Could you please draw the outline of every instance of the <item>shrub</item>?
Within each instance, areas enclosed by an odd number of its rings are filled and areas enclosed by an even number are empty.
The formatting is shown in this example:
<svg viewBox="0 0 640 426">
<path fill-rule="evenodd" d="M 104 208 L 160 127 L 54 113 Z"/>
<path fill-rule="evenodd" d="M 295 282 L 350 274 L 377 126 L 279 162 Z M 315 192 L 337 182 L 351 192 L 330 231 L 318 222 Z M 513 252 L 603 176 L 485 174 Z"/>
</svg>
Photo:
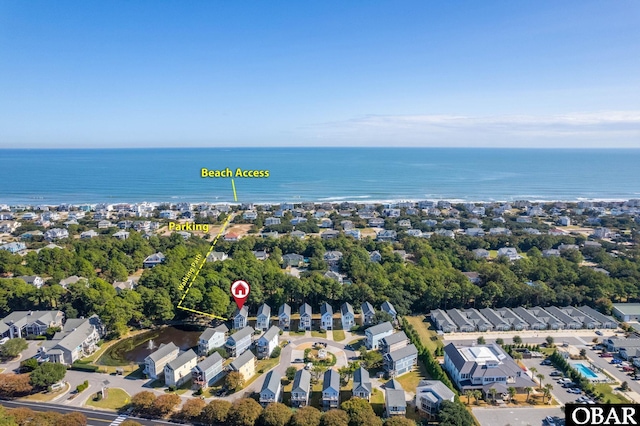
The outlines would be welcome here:
<svg viewBox="0 0 640 426">
<path fill-rule="evenodd" d="M 275 347 L 270 356 L 272 358 L 278 358 L 280 356 L 281 352 L 281 348 L 278 346 L 276 347 Z"/>
</svg>

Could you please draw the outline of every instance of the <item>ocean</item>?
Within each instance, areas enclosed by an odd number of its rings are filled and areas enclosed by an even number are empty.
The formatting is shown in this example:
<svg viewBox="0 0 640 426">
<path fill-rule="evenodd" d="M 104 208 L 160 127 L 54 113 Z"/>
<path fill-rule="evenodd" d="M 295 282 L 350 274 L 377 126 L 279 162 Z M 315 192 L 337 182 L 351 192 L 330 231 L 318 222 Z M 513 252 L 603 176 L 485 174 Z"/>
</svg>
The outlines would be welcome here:
<svg viewBox="0 0 640 426">
<path fill-rule="evenodd" d="M 560 200 L 568 201 L 588 199 L 620 200 L 640 197 L 640 150 L 512 149 L 384 148 L 191 148 L 181 149 L 0 150 L 0 204 L 78 204 L 104 202 L 234 202 L 230 178 L 201 178 L 201 168 L 218 169 L 269 170 L 270 178 L 234 178 L 238 202 L 271 203 L 313 201 L 337 201 L 376 202 L 381 201 L 438 199 L 471 201 Z"/>
</svg>

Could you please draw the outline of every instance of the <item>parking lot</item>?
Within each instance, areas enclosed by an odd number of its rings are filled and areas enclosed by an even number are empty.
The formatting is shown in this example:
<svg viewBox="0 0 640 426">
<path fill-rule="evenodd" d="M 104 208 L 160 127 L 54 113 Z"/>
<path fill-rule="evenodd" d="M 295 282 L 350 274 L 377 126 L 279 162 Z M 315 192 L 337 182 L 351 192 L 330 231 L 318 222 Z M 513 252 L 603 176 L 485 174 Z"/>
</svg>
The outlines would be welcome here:
<svg viewBox="0 0 640 426">
<path fill-rule="evenodd" d="M 557 401 L 562 405 L 569 403 L 575 402 L 580 395 L 570 393 L 557 382 L 560 377 L 552 377 L 551 372 L 557 369 L 552 366 L 541 365 L 542 359 L 524 359 L 520 361 L 529 369 L 536 367 L 537 373 L 534 373 L 534 377 L 538 374 L 542 374 L 546 377 L 543 380 L 543 384 L 550 383 L 553 385 L 552 394 Z"/>
<path fill-rule="evenodd" d="M 548 426 L 544 419 L 548 416 L 555 417 L 564 420 L 564 414 L 558 406 L 549 408 L 473 408 L 472 411 L 474 415 L 478 420 L 482 426 Z M 559 426 L 564 423 L 562 421 L 555 424 Z"/>
</svg>

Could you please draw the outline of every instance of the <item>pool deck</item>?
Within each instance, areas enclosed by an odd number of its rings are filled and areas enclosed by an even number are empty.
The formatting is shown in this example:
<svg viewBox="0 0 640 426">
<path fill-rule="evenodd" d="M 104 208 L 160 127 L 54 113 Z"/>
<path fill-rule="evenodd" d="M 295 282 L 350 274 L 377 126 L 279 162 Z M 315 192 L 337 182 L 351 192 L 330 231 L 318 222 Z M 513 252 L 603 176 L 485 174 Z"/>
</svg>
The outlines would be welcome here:
<svg viewBox="0 0 640 426">
<path fill-rule="evenodd" d="M 579 373 L 590 381 L 594 383 L 607 383 L 611 381 L 607 376 L 603 374 L 598 371 L 594 371 L 593 364 L 587 360 L 583 361 L 571 361 L 570 363 Z M 590 371 L 596 377 L 590 377 L 589 375 L 585 374 L 582 368 L 576 366 L 581 365 L 585 369 Z"/>
</svg>

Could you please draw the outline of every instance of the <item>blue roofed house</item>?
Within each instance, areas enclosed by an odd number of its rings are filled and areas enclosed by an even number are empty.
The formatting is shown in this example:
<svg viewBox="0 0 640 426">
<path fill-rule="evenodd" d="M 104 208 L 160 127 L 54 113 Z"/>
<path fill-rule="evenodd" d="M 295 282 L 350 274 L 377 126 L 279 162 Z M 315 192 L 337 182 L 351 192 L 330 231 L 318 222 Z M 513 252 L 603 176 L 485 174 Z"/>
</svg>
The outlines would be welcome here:
<svg viewBox="0 0 640 426">
<path fill-rule="evenodd" d="M 331 306 L 325 301 L 321 306 L 321 321 L 320 328 L 323 330 L 333 330 L 333 310 Z"/>
<path fill-rule="evenodd" d="M 243 306 L 242 309 L 236 311 L 233 317 L 233 328 L 237 330 L 241 329 L 247 326 L 248 324 L 248 310 L 247 306 Z"/>
<path fill-rule="evenodd" d="M 389 378 L 393 378 L 411 371 L 417 363 L 418 350 L 413 344 L 407 346 L 385 354 L 383 359 L 383 363 L 386 374 Z"/>
<path fill-rule="evenodd" d="M 334 408 L 338 408 L 340 401 L 340 376 L 338 372 L 333 369 L 328 369 L 324 374 L 322 394 L 322 402 L 323 410 L 328 410 Z"/>
<path fill-rule="evenodd" d="M 385 384 L 385 417 L 400 416 L 406 416 L 406 399 L 405 392 L 399 382 L 397 382 L 394 378 Z"/>
<path fill-rule="evenodd" d="M 265 331 L 269 328 L 270 324 L 271 308 L 266 304 L 262 304 L 258 309 L 256 325 L 256 329 L 263 331 Z"/>
<path fill-rule="evenodd" d="M 198 352 L 200 356 L 205 356 L 211 351 L 216 348 L 224 346 L 226 341 L 226 334 L 228 331 L 227 325 L 222 324 L 214 328 L 207 328 L 200 336 L 198 342 Z"/>
<path fill-rule="evenodd" d="M 307 331 L 311 330 L 312 322 L 312 309 L 309 304 L 305 303 L 300 308 L 300 317 L 298 329 L 301 330 L 307 330 Z"/>
<path fill-rule="evenodd" d="M 261 389 L 259 399 L 260 404 L 264 407 L 272 403 L 281 402 L 282 398 L 282 391 L 281 378 L 279 374 L 274 371 L 270 371 L 266 376 Z"/>
<path fill-rule="evenodd" d="M 269 357 L 273 351 L 278 345 L 280 329 L 274 325 L 261 336 L 257 341 L 256 345 L 257 349 L 257 353 L 258 359 L 264 359 Z"/>
<path fill-rule="evenodd" d="M 238 356 L 247 350 L 251 346 L 254 329 L 250 327 L 244 327 L 232 335 L 227 339 L 226 346 L 231 356 Z"/>
<path fill-rule="evenodd" d="M 368 302 L 364 302 L 361 306 L 362 314 L 363 325 L 369 325 L 373 324 L 375 317 L 375 311 L 372 305 Z"/>
<path fill-rule="evenodd" d="M 355 317 L 352 305 L 346 302 L 341 305 L 341 318 L 342 326 L 343 330 L 349 330 L 355 326 Z"/>
<path fill-rule="evenodd" d="M 191 379 L 191 371 L 197 364 L 197 355 L 193 350 L 189 349 L 181 354 L 175 359 L 167 363 L 164 368 L 165 384 L 168 386 L 172 386 L 179 387 L 190 379 Z"/>
<path fill-rule="evenodd" d="M 309 372 L 305 368 L 297 371 L 295 375 L 291 392 L 291 405 L 296 408 L 303 407 L 308 405 L 311 392 L 311 376 Z"/>
<path fill-rule="evenodd" d="M 391 335 L 393 332 L 393 325 L 389 322 L 386 322 L 370 327 L 365 330 L 365 337 L 366 335 L 365 345 L 368 350 L 378 349 L 379 341 L 384 338 Z"/>
<path fill-rule="evenodd" d="M 385 301 L 381 306 L 381 311 L 386 313 L 392 317 L 394 321 L 395 320 L 397 319 L 397 313 L 395 309 L 392 304 L 388 301 Z"/>
<path fill-rule="evenodd" d="M 360 367 L 354 371 L 353 376 L 352 396 L 365 399 L 369 401 L 372 391 L 372 385 L 370 380 L 370 376 L 368 371 L 362 367 Z"/>
<path fill-rule="evenodd" d="M 192 370 L 192 380 L 195 385 L 203 388 L 212 386 L 222 378 L 225 374 L 223 366 L 224 360 L 218 352 L 214 352 L 214 353 L 197 364 Z"/>
<path fill-rule="evenodd" d="M 281 305 L 279 309 L 278 317 L 279 327 L 284 331 L 289 330 L 291 323 L 291 306 L 286 303 Z"/>
</svg>

